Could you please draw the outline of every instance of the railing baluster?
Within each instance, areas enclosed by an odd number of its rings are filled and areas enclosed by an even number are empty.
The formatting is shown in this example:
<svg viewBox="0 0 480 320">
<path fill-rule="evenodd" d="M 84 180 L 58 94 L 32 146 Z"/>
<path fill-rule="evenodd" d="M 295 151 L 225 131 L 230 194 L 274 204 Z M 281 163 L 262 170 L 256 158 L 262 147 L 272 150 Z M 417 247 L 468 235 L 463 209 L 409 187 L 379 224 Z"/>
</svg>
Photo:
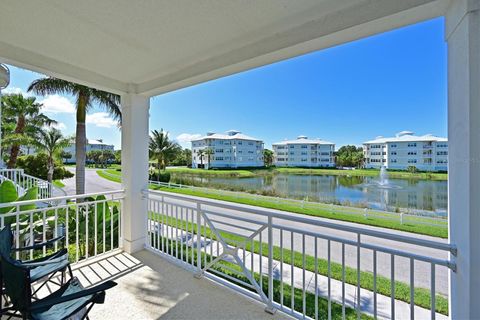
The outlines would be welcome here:
<svg viewBox="0 0 480 320">
<path fill-rule="evenodd" d="M 196 220 L 197 228 L 197 271 L 199 275 L 200 275 L 202 267 L 201 260 L 201 219 L 202 221 L 201 212 L 201 205 L 198 201 L 197 204 L 197 222 Z"/>
<path fill-rule="evenodd" d="M 327 242 L 327 257 L 328 271 L 327 269 L 328 275 L 328 319 L 331 320 L 332 315 L 331 308 L 331 243 L 330 238 Z"/>
<path fill-rule="evenodd" d="M 175 252 L 175 256 L 177 260 L 179 255 L 178 244 L 178 206 L 175 206 Z"/>
<path fill-rule="evenodd" d="M 360 271 L 361 265 L 361 256 L 360 247 L 361 237 L 360 233 L 357 233 L 357 306 L 356 310 L 357 314 L 357 319 L 360 319 L 361 315 L 361 269 Z"/>
<path fill-rule="evenodd" d="M 315 320 L 318 320 L 318 315 L 319 311 L 318 306 L 318 239 L 316 236 L 314 239 L 314 272 L 315 280 L 314 284 L 315 288 Z"/>
<path fill-rule="evenodd" d="M 29 216 L 29 229 L 30 245 L 34 245 L 35 244 L 34 233 L 33 214 L 34 213 L 30 213 Z M 33 258 L 33 249 L 29 250 L 30 258 L 31 261 Z M 18 218 L 17 226 L 18 234 L 20 233 L 19 226 L 20 222 Z M 17 241 L 17 246 L 19 246 L 19 244 Z M 19 216 L 18 214 L 17 219 Z M 20 208 L 19 205 L 18 208 Z"/>
<path fill-rule="evenodd" d="M 436 272 L 435 265 L 434 263 L 431 263 L 431 319 L 434 320 L 436 317 L 436 298 L 435 293 L 436 295 L 435 282 L 435 276 Z"/>
<path fill-rule="evenodd" d="M 273 255 L 273 219 L 271 215 L 269 215 L 268 218 L 268 252 L 268 294 L 269 304 L 271 304 L 267 307 L 273 310 Z"/>
<path fill-rule="evenodd" d="M 98 205 L 96 202 L 94 205 L 94 255 L 96 256 L 98 252 L 98 213 Z"/>
<path fill-rule="evenodd" d="M 306 279 L 305 260 L 305 234 L 302 234 L 302 312 L 304 319 L 306 315 Z"/>
<path fill-rule="evenodd" d="M 374 302 L 373 301 L 374 309 L 374 317 L 376 320 L 377 316 L 377 252 L 375 249 L 373 252 L 373 294 L 374 294 L 373 298 Z"/>
<path fill-rule="evenodd" d="M 284 258 L 283 239 L 283 229 L 280 229 L 280 305 L 282 310 L 283 310 L 284 304 L 284 287 L 283 282 L 284 284 L 283 277 L 283 270 Z"/>
<path fill-rule="evenodd" d="M 110 216 L 110 242 L 111 246 L 110 247 L 110 251 L 114 250 L 114 228 L 113 207 L 110 209 L 110 207 L 107 201 L 105 201 L 105 204 L 109 210 L 108 209 Z"/>
<path fill-rule="evenodd" d="M 260 242 L 259 249 L 259 270 L 260 282 L 259 284 L 262 291 L 263 291 L 263 256 L 262 251 L 263 247 L 262 232 L 260 232 L 259 235 L 259 244 Z"/>
<path fill-rule="evenodd" d="M 88 258 L 89 244 L 89 231 L 88 233 L 89 227 L 89 207 L 87 204 L 85 207 L 86 211 L 85 218 L 85 239 L 86 237 L 85 244 L 85 258 Z M 96 204 L 95 205 L 96 207 Z"/>
<path fill-rule="evenodd" d="M 184 253 L 184 229 L 183 225 L 184 221 L 183 217 L 184 215 L 184 208 L 182 208 L 180 209 L 181 229 L 181 246 L 180 244 L 181 255 L 180 253 L 181 257 L 180 258 L 183 263 L 184 259 L 183 260 Z"/>
<path fill-rule="evenodd" d="M 79 206 L 78 201 L 75 206 L 75 225 L 76 239 L 75 248 L 76 256 L 76 260 L 74 261 L 78 262 L 79 260 L 79 253 L 80 249 L 79 244 Z"/>
<path fill-rule="evenodd" d="M 54 213 L 54 236 L 55 238 L 59 236 L 58 233 L 58 208 L 55 208 Z M 54 246 L 54 250 L 57 251 L 58 251 L 58 241 L 55 241 Z"/>
<path fill-rule="evenodd" d="M 345 297 L 345 243 L 342 243 L 342 319 L 344 319 L 346 318 Z"/>
<path fill-rule="evenodd" d="M 391 256 L 391 319 L 395 319 L 395 257 L 392 253 Z"/>
<path fill-rule="evenodd" d="M 45 242 L 46 242 L 46 226 L 47 228 L 46 219 L 46 212 L 47 211 L 43 210 L 42 215 L 42 241 Z M 42 250 L 43 252 L 43 256 L 47 255 L 46 254 L 46 246 L 43 246 Z"/>
<path fill-rule="evenodd" d="M 290 263 L 291 271 L 290 269 L 291 275 L 291 309 L 292 313 L 294 312 L 295 308 L 295 301 L 294 296 L 295 298 L 294 291 L 295 284 L 294 281 L 294 235 L 293 231 L 289 234 L 291 234 L 290 244 L 291 246 L 290 251 L 291 249 L 291 256 Z"/>
<path fill-rule="evenodd" d="M 414 290 L 415 286 L 414 281 L 414 259 L 412 258 L 410 258 L 410 319 L 413 320 L 414 320 L 415 316 L 415 311 L 414 294 Z"/>
<path fill-rule="evenodd" d="M 107 252 L 106 251 L 106 216 L 105 203 L 102 203 L 102 225 L 103 231 L 102 235 L 103 247 L 103 253 Z"/>
</svg>

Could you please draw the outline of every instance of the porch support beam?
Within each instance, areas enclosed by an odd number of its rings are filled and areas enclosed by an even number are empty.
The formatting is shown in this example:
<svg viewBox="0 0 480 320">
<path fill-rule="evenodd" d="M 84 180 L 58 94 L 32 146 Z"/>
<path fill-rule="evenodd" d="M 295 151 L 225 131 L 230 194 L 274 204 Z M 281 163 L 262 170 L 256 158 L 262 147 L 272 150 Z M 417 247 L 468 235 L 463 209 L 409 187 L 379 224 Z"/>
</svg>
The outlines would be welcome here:
<svg viewBox="0 0 480 320">
<path fill-rule="evenodd" d="M 143 249 L 145 242 L 147 218 L 147 199 L 143 196 L 142 191 L 148 188 L 148 153 L 149 131 L 149 109 L 150 99 L 146 96 L 135 94 L 125 94 L 121 96 L 122 116 L 122 151 L 121 155 L 122 163 L 122 184 L 125 191 L 125 197 L 123 207 L 123 248 L 127 253 L 132 253 Z"/>
<path fill-rule="evenodd" d="M 478 288 L 480 288 L 480 147 L 479 139 L 480 135 L 480 0 L 456 0 L 451 3 L 446 15 L 446 39 L 448 43 L 448 127 L 449 149 L 449 179 L 448 184 L 449 192 L 449 232 L 450 242 L 457 246 L 458 252 L 455 258 L 457 267 L 456 272 L 450 271 L 450 319 L 469 319 L 478 318 L 480 314 L 480 303 L 478 303 Z"/>
</svg>

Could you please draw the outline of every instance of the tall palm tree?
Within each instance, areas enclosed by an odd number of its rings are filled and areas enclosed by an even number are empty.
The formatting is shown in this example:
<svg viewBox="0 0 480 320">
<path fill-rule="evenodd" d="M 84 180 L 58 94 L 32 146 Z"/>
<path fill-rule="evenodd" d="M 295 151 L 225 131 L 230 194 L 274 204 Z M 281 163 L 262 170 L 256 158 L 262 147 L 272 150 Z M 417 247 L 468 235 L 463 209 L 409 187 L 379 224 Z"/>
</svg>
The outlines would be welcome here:
<svg viewBox="0 0 480 320">
<path fill-rule="evenodd" d="M 87 143 L 85 123 L 87 111 L 92 108 L 93 105 L 97 104 L 105 109 L 115 119 L 121 122 L 120 98 L 118 95 L 59 79 L 51 77 L 34 80 L 29 86 L 28 91 L 39 95 L 56 94 L 66 94 L 73 95 L 76 99 L 76 128 L 75 143 L 76 165 L 76 193 L 81 194 L 85 193 L 85 177 L 86 145 Z"/>
<path fill-rule="evenodd" d="M 204 152 L 207 157 L 208 165 L 208 169 L 210 169 L 211 156 L 214 154 L 214 150 L 211 148 L 207 148 L 203 150 L 205 151 Z"/>
<path fill-rule="evenodd" d="M 200 159 L 201 165 L 203 168 L 203 162 L 204 156 L 205 154 L 204 149 L 200 149 L 199 151 L 198 149 L 198 155 Z"/>
<path fill-rule="evenodd" d="M 158 176 L 160 180 L 160 171 L 166 167 L 167 162 L 173 158 L 180 150 L 181 152 L 181 147 L 175 142 L 169 140 L 168 133 L 161 129 L 160 131 L 154 130 L 151 133 L 149 144 L 149 154 L 151 159 L 157 161 Z"/>
<path fill-rule="evenodd" d="M 71 143 L 71 139 L 67 139 L 62 135 L 61 131 L 55 128 L 51 128 L 48 130 L 40 130 L 37 135 L 35 145 L 38 151 L 44 151 L 47 155 L 47 166 L 48 170 L 47 175 L 47 180 L 51 183 L 53 179 L 54 167 L 54 158 L 60 156 L 60 155 L 64 148 L 68 147 Z"/>
<path fill-rule="evenodd" d="M 2 125 L 4 145 L 10 147 L 10 156 L 7 165 L 8 168 L 15 168 L 21 145 L 32 145 L 34 140 L 33 138 L 42 127 L 46 125 L 51 125 L 57 122 L 40 112 L 43 105 L 36 102 L 36 98 L 32 97 L 25 97 L 21 94 L 9 94 L 2 97 Z"/>
</svg>

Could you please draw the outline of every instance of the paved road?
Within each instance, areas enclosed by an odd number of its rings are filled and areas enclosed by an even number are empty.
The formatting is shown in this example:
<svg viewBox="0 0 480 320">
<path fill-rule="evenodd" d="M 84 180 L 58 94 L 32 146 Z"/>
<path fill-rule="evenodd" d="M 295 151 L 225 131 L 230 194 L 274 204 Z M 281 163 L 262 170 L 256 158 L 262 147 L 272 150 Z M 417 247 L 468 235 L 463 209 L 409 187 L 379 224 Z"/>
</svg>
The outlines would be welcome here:
<svg viewBox="0 0 480 320">
<path fill-rule="evenodd" d="M 428 248 L 414 246 L 407 244 L 370 237 L 362 237 L 362 242 L 388 247 L 393 249 L 416 253 L 422 255 L 444 259 L 449 255 L 445 252 Z M 95 169 L 86 169 L 86 192 L 98 192 L 121 189 L 121 184 L 99 177 Z M 355 235 L 334 229 L 294 222 L 284 222 L 287 226 L 335 237 L 355 240 Z M 430 265 L 423 262 L 415 262 L 415 284 L 426 288 L 430 288 Z M 395 278 L 405 282 L 409 282 L 410 268 L 410 262 L 407 258 L 395 257 Z M 436 288 L 438 293 L 447 294 L 448 290 L 448 270 L 444 267 L 437 267 L 436 274 Z M 390 278 L 391 255 L 378 253 L 377 262 L 378 273 Z M 345 264 L 356 268 L 357 262 L 357 248 L 352 246 L 345 246 Z M 373 265 L 372 250 L 361 249 L 361 269 L 371 271 Z M 336 262 L 341 262 L 341 244 L 337 242 L 331 242 L 331 259 Z M 386 230 L 390 233 L 417 237 L 418 238 L 446 242 L 446 240 L 392 230 Z M 305 253 L 314 255 L 314 237 L 305 237 Z M 318 240 L 318 256 L 326 259 L 327 249 L 327 241 Z M 66 193 L 75 194 L 75 178 L 64 180 Z M 302 252 L 302 236 L 294 235 L 293 247 L 294 251 Z M 252 218 L 252 216 L 240 211 L 222 209 L 222 212 L 245 217 Z M 283 237 L 283 246 L 290 249 L 292 245 L 289 233 L 285 231 Z M 280 233 L 277 229 L 273 234 L 275 246 L 280 244 Z M 233 222 L 247 228 L 253 225 L 236 220 Z M 385 229 L 361 225 L 362 228 L 385 231 Z M 192 204 L 172 199 L 172 202 L 188 206 Z M 340 224 L 358 226 L 352 223 L 337 221 L 333 221 Z M 223 225 L 222 228 L 232 231 L 238 231 Z M 329 219 L 314 218 L 322 221 L 333 222 Z M 298 216 L 294 212 L 286 214 Z M 217 220 L 225 220 L 220 217 L 216 217 Z M 73 173 L 75 168 L 69 168 Z M 278 224 L 283 223 L 278 220 Z"/>
<path fill-rule="evenodd" d="M 116 182 L 111 181 L 100 177 L 96 172 L 97 169 L 93 169 L 87 168 L 85 172 L 85 182 L 86 193 L 91 193 L 109 191 L 117 190 L 121 189 L 121 184 Z M 74 195 L 76 192 L 75 181 L 75 177 L 67 179 L 61 181 L 65 184 L 64 190 L 68 195 Z M 68 167 L 68 170 L 75 174 L 75 168 L 71 167 Z"/>
</svg>

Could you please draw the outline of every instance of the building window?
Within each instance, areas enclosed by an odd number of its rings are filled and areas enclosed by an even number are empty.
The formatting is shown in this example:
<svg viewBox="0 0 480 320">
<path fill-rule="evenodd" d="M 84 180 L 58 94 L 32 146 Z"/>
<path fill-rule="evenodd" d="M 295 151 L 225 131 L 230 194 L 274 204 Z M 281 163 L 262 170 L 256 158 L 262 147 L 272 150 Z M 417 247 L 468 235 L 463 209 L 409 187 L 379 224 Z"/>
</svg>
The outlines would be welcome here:
<svg viewBox="0 0 480 320">
<path fill-rule="evenodd" d="M 448 152 L 446 151 L 439 151 L 438 150 L 437 155 L 448 155 Z"/>
<path fill-rule="evenodd" d="M 417 143 L 408 143 L 408 147 L 417 147 Z"/>
</svg>

